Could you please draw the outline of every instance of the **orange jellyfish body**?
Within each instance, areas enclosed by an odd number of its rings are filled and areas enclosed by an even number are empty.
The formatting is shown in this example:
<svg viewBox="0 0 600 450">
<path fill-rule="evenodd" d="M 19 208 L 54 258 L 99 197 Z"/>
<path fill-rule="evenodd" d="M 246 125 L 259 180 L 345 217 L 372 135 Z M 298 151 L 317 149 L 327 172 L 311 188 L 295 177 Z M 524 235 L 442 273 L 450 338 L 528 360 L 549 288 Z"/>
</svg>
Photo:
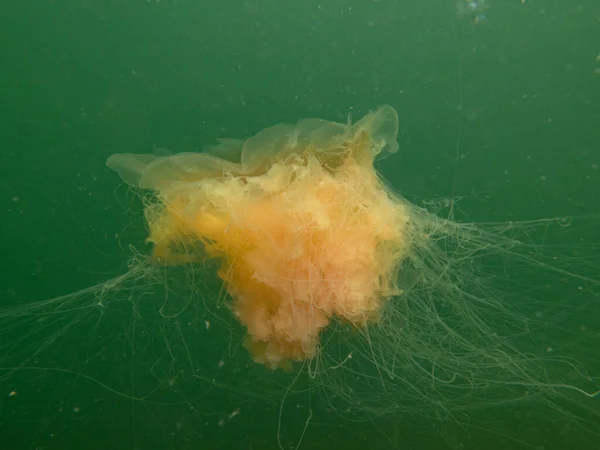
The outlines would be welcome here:
<svg viewBox="0 0 600 450">
<path fill-rule="evenodd" d="M 384 106 L 366 116 L 353 126 L 307 118 L 294 125 L 279 125 L 265 130 L 246 141 L 222 140 L 221 145 L 199 153 L 186 153 L 167 156 L 115 154 L 107 162 L 130 185 L 155 191 L 155 200 L 145 207 L 150 233 L 148 239 L 154 246 L 153 256 L 164 265 L 200 263 L 203 258 L 217 259 L 220 275 L 231 298 L 230 308 L 247 330 L 246 346 L 256 361 L 273 368 L 284 367 L 292 361 L 300 361 L 316 356 L 320 332 L 335 318 L 361 328 L 376 320 L 385 302 L 399 293 L 396 282 L 400 264 L 409 252 L 408 209 L 386 189 L 372 165 L 378 155 L 396 151 L 397 115 L 391 107 Z"/>
</svg>

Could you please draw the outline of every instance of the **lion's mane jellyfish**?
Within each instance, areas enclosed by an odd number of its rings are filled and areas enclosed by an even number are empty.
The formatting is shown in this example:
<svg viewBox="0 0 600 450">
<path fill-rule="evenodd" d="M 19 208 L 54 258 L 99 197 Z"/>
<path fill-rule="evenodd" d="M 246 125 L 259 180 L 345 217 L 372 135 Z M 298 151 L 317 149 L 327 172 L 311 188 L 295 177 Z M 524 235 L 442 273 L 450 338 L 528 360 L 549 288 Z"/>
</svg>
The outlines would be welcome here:
<svg viewBox="0 0 600 450">
<path fill-rule="evenodd" d="M 599 285 L 584 263 L 574 267 L 572 258 L 557 257 L 534 243 L 539 236 L 545 243 L 557 223 L 555 219 L 477 225 L 451 221 L 409 202 L 391 189 L 375 169 L 374 162 L 397 151 L 398 116 L 391 106 L 383 106 L 351 125 L 311 118 L 266 129 L 244 141 L 228 139 L 202 152 L 167 155 L 115 154 L 106 163 L 130 186 L 145 192 L 145 214 L 152 251 L 149 264 L 133 265 L 134 269 L 156 273 L 155 268 L 168 268 L 167 273 L 203 273 L 203 281 L 215 267 L 224 292 L 210 296 L 192 289 L 208 312 L 224 300 L 245 331 L 244 343 L 255 361 L 273 369 L 292 369 L 294 363 L 301 363 L 295 379 L 303 372 L 320 387 L 329 406 L 344 414 L 378 415 L 403 411 L 424 416 L 453 415 L 491 405 L 527 400 L 540 402 L 558 410 L 572 401 L 596 418 L 594 407 L 579 399 L 593 400 L 598 394 L 594 364 L 592 335 L 566 323 L 561 311 L 596 310 L 588 301 Z M 571 329 L 564 342 L 577 341 L 579 346 L 547 344 Z M 577 291 L 585 294 L 577 305 L 571 290 L 576 282 Z M 164 280 L 167 291 L 178 282 L 170 276 Z M 548 281 L 559 273 L 561 282 Z"/>
<path fill-rule="evenodd" d="M 334 319 L 360 330 L 379 319 L 386 302 L 402 293 L 398 285 L 398 272 L 411 247 L 409 208 L 385 187 L 374 167 L 374 159 L 397 151 L 398 118 L 394 108 L 383 106 L 352 125 L 313 119 L 302 120 L 295 125 L 279 125 L 266 129 L 246 141 L 224 140 L 217 146 L 200 153 L 184 153 L 168 156 L 117 154 L 111 156 L 106 163 L 130 186 L 155 192 L 145 208 L 153 259 L 164 265 L 194 264 L 207 259 L 217 260 L 220 276 L 231 299 L 230 308 L 247 331 L 245 344 L 255 360 L 271 368 L 287 368 L 291 362 L 315 358 L 321 333 Z"/>
<path fill-rule="evenodd" d="M 389 413 L 394 436 L 401 418 L 417 425 L 431 424 L 437 433 L 452 421 L 472 439 L 471 430 L 487 430 L 514 445 L 513 428 L 539 417 L 545 443 L 548 417 L 568 425 L 571 448 L 599 435 L 598 296 L 597 217 L 568 220 L 547 219 L 474 224 L 454 202 L 422 201 L 426 208 L 411 203 L 387 185 L 375 168 L 376 160 L 397 152 L 398 117 L 394 109 L 384 105 L 353 124 L 311 119 L 269 128 L 244 141 L 227 139 L 201 152 L 157 155 L 115 154 L 106 163 L 142 197 L 151 253 L 134 251 L 126 273 L 82 291 L 0 310 L 0 378 L 13 397 L 12 412 L 32 424 L 30 413 L 39 409 L 35 394 L 23 408 L 18 392 L 37 389 L 42 376 L 57 382 L 55 406 L 81 401 L 81 391 L 72 390 L 72 380 L 79 380 L 86 393 L 91 388 L 148 407 L 185 404 L 185 410 L 215 416 L 240 395 L 244 402 L 267 401 L 265 412 L 279 410 L 277 439 L 302 436 L 312 418 L 332 421 L 331 411 L 354 422 L 369 423 Z M 243 341 L 256 364 L 237 346 Z M 169 407 L 157 415 L 172 420 Z M 387 422 L 378 422 L 373 430 L 387 429 Z M 461 438 L 448 448 L 464 448 Z M 477 442 L 490 442 L 487 432 Z M 320 397 L 313 405 L 313 391 Z"/>
</svg>

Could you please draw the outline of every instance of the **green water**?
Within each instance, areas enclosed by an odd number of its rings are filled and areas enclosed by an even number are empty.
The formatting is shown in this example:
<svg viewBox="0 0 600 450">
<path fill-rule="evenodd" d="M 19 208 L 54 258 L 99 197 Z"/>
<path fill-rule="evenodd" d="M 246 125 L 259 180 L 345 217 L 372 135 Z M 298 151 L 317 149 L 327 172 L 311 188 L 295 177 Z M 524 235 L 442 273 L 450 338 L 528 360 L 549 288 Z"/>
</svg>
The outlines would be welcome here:
<svg viewBox="0 0 600 450">
<path fill-rule="evenodd" d="M 559 216 L 590 217 L 600 213 L 600 7 L 595 1 L 490 1 L 485 25 L 457 18 L 454 1 L 411 2 L 402 0 L 357 1 L 109 0 L 7 1 L 0 8 L 0 268 L 0 307 L 17 305 L 23 312 L 31 304 L 92 286 L 126 272 L 131 244 L 142 249 L 145 232 L 140 205 L 105 165 L 106 157 L 116 152 L 195 151 L 223 136 L 243 138 L 273 124 L 312 116 L 345 123 L 349 110 L 356 118 L 382 103 L 393 105 L 400 115 L 400 153 L 378 167 L 391 185 L 416 205 L 431 199 L 454 199 L 457 220 L 481 222 L 520 221 Z M 105 313 L 66 310 L 64 319 L 45 313 L 25 323 L 2 312 L 0 398 L 0 449 L 271 449 L 295 447 L 310 416 L 300 449 L 598 449 L 598 400 L 566 417 L 503 407 L 475 425 L 466 416 L 351 418 L 336 415 L 316 388 L 282 399 L 294 376 L 261 372 L 241 350 L 232 353 L 227 332 L 216 333 L 210 346 L 193 342 L 193 333 L 206 327 L 202 309 L 190 311 L 176 324 L 145 318 L 125 303 Z M 585 219 L 585 225 L 553 237 L 556 248 L 584 262 L 577 267 L 599 267 L 598 221 Z M 583 289 L 589 303 L 587 333 L 598 332 L 598 288 L 591 283 Z M 216 383 L 193 377 L 204 365 L 219 376 Z M 593 347 L 600 338 L 581 340 L 598 376 Z M 582 248 L 575 256 L 568 247 L 574 242 Z M 215 368 L 221 360 L 229 361 L 222 373 Z M 586 423 L 583 432 L 576 424 L 582 415 Z"/>
</svg>

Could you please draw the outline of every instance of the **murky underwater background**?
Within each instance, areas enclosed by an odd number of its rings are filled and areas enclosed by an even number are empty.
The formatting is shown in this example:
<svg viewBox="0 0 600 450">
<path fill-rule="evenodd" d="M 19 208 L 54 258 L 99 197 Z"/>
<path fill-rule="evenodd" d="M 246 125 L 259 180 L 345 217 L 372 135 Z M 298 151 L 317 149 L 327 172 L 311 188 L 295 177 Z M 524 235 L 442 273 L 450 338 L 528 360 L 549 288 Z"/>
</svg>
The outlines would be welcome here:
<svg viewBox="0 0 600 450">
<path fill-rule="evenodd" d="M 145 232 L 140 205 L 105 165 L 106 157 L 116 152 L 195 151 L 219 137 L 245 137 L 271 125 L 310 116 L 345 122 L 349 111 L 357 118 L 382 103 L 393 105 L 400 115 L 400 153 L 378 167 L 390 183 L 413 203 L 452 201 L 457 221 L 502 222 L 561 216 L 592 216 L 600 213 L 600 6 L 595 1 L 489 1 L 484 21 L 458 16 L 455 1 L 412 2 L 399 0 L 349 1 L 70 0 L 27 2 L 6 0 L 0 12 L 0 214 L 1 221 L 0 306 L 25 305 L 95 285 L 127 271 L 130 244 L 142 249 Z M 33 367 L 0 379 L 0 449 L 276 449 L 278 434 L 285 449 L 296 446 L 309 410 L 320 411 L 307 428 L 300 449 L 444 449 L 459 448 L 512 449 L 528 448 L 593 450 L 600 447 L 595 433 L 574 436 L 567 421 L 516 418 L 510 408 L 498 409 L 497 422 L 506 425 L 471 427 L 461 418 L 446 417 L 434 420 L 403 418 L 351 421 L 335 414 L 315 390 L 296 394 L 283 405 L 270 391 L 284 392 L 290 377 L 260 372 L 242 350 L 231 357 L 227 333 L 216 334 L 208 347 L 178 335 L 179 326 L 146 321 L 124 308 L 96 318 L 91 328 L 78 326 L 76 314 L 50 331 L 43 346 L 30 347 L 26 337 L 36 330 L 1 329 L 0 338 L 22 361 L 0 355 L 1 370 L 21 363 L 34 352 L 41 361 L 27 363 Z M 213 385 L 181 371 L 189 351 L 220 377 Z M 573 228 L 557 247 L 594 238 L 597 228 Z M 180 323 L 207 328 L 202 311 L 194 311 Z M 50 339 L 71 338 L 72 346 L 54 347 Z M 165 392 L 147 392 L 159 379 L 165 382 Z M 140 334 L 146 339 L 141 347 L 132 339 Z M 580 257 L 598 262 L 598 252 Z M 228 357 L 228 364 L 221 373 L 218 366 Z M 40 321 L 37 332 L 50 330 Z"/>
</svg>

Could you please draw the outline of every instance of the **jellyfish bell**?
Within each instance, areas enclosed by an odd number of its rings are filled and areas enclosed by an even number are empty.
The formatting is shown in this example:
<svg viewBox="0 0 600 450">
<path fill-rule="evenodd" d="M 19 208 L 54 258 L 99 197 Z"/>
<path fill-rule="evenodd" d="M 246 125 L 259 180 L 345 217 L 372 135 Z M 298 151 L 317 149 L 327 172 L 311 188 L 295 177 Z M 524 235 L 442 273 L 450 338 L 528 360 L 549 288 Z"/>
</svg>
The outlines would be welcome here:
<svg viewBox="0 0 600 450">
<path fill-rule="evenodd" d="M 163 264 L 185 264 L 203 257 L 219 260 L 218 274 L 225 284 L 233 313 L 247 330 L 246 346 L 256 360 L 272 368 L 288 366 L 290 361 L 302 361 L 316 356 L 321 331 L 335 318 L 360 328 L 375 320 L 386 302 L 399 293 L 396 277 L 400 264 L 409 251 L 410 239 L 408 232 L 409 212 L 405 205 L 389 195 L 374 169 L 374 159 L 382 154 L 397 152 L 398 117 L 394 109 L 385 105 L 353 125 L 343 125 L 316 119 L 303 120 L 294 126 L 280 125 L 265 130 L 242 144 L 227 142 L 203 153 L 166 156 L 118 154 L 109 157 L 107 164 L 132 186 L 155 191 L 157 201 L 145 207 L 154 257 Z M 197 247 L 193 243 L 201 243 L 200 255 L 190 254 L 188 250 Z"/>
</svg>

